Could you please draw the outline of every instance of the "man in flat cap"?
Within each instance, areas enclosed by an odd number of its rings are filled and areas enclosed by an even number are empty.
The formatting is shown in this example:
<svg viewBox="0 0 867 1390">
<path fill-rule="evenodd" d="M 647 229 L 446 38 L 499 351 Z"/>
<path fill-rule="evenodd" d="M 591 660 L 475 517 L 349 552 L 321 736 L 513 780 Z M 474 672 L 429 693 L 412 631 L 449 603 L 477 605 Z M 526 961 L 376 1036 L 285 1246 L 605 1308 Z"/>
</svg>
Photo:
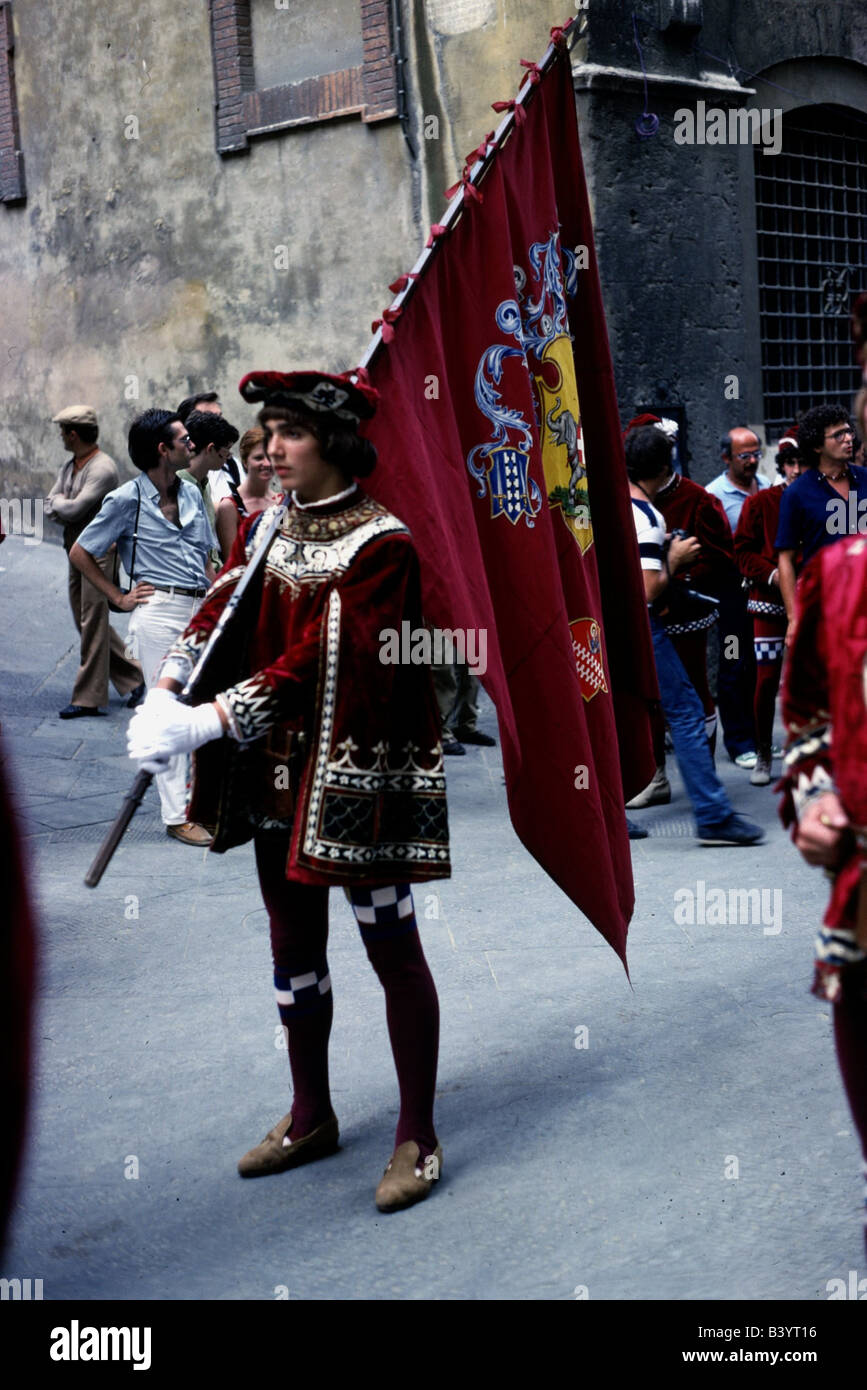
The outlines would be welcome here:
<svg viewBox="0 0 867 1390">
<path fill-rule="evenodd" d="M 63 719 L 102 715 L 109 699 L 109 678 L 121 696 L 129 696 L 128 707 L 134 707 L 145 695 L 141 664 L 126 657 L 122 639 L 110 625 L 107 598 L 70 563 L 68 586 L 71 609 L 80 638 L 80 665 L 69 704 L 58 715 Z M 98 423 L 95 411 L 88 405 L 73 405 L 63 410 L 52 419 L 60 428 L 62 443 L 70 455 L 46 501 L 46 513 L 63 526 L 64 547 L 68 553 L 80 534 L 99 511 L 104 496 L 120 484 L 116 463 L 97 446 Z M 108 573 L 114 562 L 113 550 L 97 561 L 104 574 Z"/>
</svg>

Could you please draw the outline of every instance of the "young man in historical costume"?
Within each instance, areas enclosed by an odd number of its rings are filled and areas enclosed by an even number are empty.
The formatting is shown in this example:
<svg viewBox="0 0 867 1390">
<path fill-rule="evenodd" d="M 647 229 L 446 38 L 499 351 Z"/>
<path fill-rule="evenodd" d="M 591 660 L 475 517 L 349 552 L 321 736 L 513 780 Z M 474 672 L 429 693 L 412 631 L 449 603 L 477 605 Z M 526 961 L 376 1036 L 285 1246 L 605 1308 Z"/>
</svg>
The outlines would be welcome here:
<svg viewBox="0 0 867 1390">
<path fill-rule="evenodd" d="M 752 785 L 768 785 L 771 779 L 771 764 L 774 753 L 772 737 L 776 700 L 781 675 L 788 619 L 780 588 L 778 554 L 775 543 L 784 491 L 801 474 L 802 460 L 798 445 L 798 429 L 796 425 L 779 442 L 775 463 L 783 481 L 747 499 L 741 512 L 734 540 L 735 551 L 740 571 L 750 585 L 747 608 L 752 617 L 757 675 L 754 704 L 757 761 L 750 778 Z"/>
<path fill-rule="evenodd" d="M 406 622 L 422 628 L 418 560 L 407 527 L 361 491 L 355 479 L 371 472 L 377 455 L 357 427 L 374 413 L 377 395 L 364 381 L 317 372 L 251 373 L 240 384 L 246 401 L 261 402 L 268 454 L 290 503 L 267 557 L 258 602 L 249 620 L 239 613 L 194 708 L 175 699 L 276 512 L 276 505 L 243 520 L 228 560 L 201 608 L 167 657 L 158 685 L 130 725 L 129 752 L 148 770 L 172 754 L 197 749 L 191 816 L 217 825 L 213 848 L 219 852 L 253 839 L 262 894 L 269 915 L 277 1002 L 287 1039 L 294 1095 L 291 1110 L 238 1165 L 247 1177 L 278 1172 L 335 1152 L 339 1125 L 331 1107 L 327 1070 L 333 999 L 326 957 L 328 889 L 346 887 L 369 958 L 382 984 L 401 1101 L 393 1156 L 375 1195 L 380 1210 L 393 1211 L 429 1196 L 443 1160 L 432 1118 L 438 1049 L 438 1000 L 415 923 L 411 883 L 449 876 L 447 820 L 439 717 L 427 666 L 382 663 L 383 637 Z"/>
<path fill-rule="evenodd" d="M 867 1177 L 867 537 L 860 537 L 822 548 L 806 566 L 799 581 L 795 598 L 796 626 L 791 642 L 784 688 L 783 713 L 788 732 L 781 811 L 784 824 L 795 823 L 794 842 L 809 863 L 823 866 L 832 882 L 831 898 L 816 940 L 816 966 L 813 993 L 833 1004 L 834 1030 L 838 1062 L 861 1143 Z"/>
</svg>

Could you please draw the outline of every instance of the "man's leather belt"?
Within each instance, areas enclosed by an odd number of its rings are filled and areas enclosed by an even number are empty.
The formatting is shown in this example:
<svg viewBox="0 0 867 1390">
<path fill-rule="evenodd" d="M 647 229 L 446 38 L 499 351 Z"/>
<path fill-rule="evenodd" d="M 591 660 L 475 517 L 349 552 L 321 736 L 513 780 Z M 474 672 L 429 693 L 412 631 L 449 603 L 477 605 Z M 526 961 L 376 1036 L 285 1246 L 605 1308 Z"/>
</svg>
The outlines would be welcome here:
<svg viewBox="0 0 867 1390">
<path fill-rule="evenodd" d="M 143 582 L 149 582 L 154 589 L 163 592 L 190 597 L 203 597 L 208 592 L 206 588 L 196 589 L 186 588 L 178 586 L 165 586 L 154 584 L 150 581 Z"/>
</svg>

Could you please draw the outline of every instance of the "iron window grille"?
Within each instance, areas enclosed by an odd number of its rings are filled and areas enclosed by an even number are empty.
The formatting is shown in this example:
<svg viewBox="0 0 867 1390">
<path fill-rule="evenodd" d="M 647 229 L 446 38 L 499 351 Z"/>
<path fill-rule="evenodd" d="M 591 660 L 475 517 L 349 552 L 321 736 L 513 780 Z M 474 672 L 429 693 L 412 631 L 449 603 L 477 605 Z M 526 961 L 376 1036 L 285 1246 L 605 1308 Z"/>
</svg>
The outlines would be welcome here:
<svg viewBox="0 0 867 1390">
<path fill-rule="evenodd" d="M 765 423 L 770 438 L 792 424 L 803 411 L 824 401 L 848 405 L 861 380 L 851 341 L 849 316 L 853 297 L 867 287 L 867 123 L 840 107 L 810 106 L 784 116 L 781 154 L 769 157 L 756 149 L 755 175 L 762 367 Z"/>
</svg>

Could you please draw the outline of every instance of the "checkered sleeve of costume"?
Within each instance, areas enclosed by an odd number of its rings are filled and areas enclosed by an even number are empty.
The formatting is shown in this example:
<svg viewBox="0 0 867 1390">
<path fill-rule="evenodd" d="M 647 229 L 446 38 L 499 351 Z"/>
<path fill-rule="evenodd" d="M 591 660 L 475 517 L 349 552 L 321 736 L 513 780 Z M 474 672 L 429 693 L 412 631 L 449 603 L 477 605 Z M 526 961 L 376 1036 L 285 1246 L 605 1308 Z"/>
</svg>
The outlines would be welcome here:
<svg viewBox="0 0 867 1390">
<path fill-rule="evenodd" d="M 336 625 L 344 662 L 348 662 L 345 672 L 346 685 L 356 699 L 373 698 L 376 684 L 383 685 L 387 669 L 378 663 L 383 628 L 399 631 L 406 605 L 407 586 L 418 562 L 408 535 L 392 534 L 368 543 L 334 584 L 323 584 L 312 593 L 302 621 L 298 616 L 301 603 L 294 605 L 294 618 L 286 625 L 286 645 L 276 658 L 216 697 L 227 716 L 230 734 L 244 745 L 260 738 L 276 723 L 295 721 L 308 709 L 317 689 L 327 625 Z M 259 624 L 273 633 L 280 620 L 278 586 L 267 587 Z"/>
<path fill-rule="evenodd" d="M 808 801 L 834 789 L 831 767 L 831 737 L 827 664 L 822 606 L 821 552 L 803 571 L 796 594 L 796 634 L 789 652 L 783 698 L 783 717 L 788 733 L 788 741 L 784 757 L 784 774 L 778 788 L 785 793 L 779 810 L 784 824 L 788 825 L 799 816 Z"/>
</svg>

